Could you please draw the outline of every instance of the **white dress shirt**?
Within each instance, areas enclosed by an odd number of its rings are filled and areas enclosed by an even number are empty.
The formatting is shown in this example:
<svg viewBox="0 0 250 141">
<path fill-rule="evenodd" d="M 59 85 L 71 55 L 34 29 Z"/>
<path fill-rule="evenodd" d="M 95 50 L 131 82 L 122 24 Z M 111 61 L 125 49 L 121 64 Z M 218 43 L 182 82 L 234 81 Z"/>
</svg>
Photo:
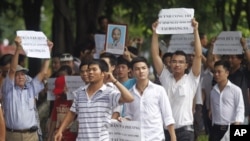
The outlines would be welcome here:
<svg viewBox="0 0 250 141">
<path fill-rule="evenodd" d="M 164 135 L 163 126 L 165 127 L 171 124 L 174 124 L 174 119 L 173 119 L 171 107 L 166 93 L 163 87 L 159 85 L 155 84 L 150 81 L 149 82 L 149 83 L 141 96 L 139 92 L 138 92 L 135 84 L 133 87 L 130 91 L 133 95 L 134 97 L 134 101 L 130 103 L 126 103 L 125 117 L 131 120 L 136 121 L 140 121 L 141 127 L 141 140 L 144 141 L 163 140 L 165 139 Z"/>
<path fill-rule="evenodd" d="M 224 89 L 220 92 L 219 88 L 217 83 L 213 88 L 211 92 L 210 98 L 212 115 L 212 124 L 227 125 L 228 125 L 235 122 L 241 122 L 241 124 L 244 120 L 244 105 L 242 93 L 240 88 L 232 83 L 228 80 L 227 84 Z"/>
<path fill-rule="evenodd" d="M 164 67 L 160 76 L 159 75 L 159 79 L 162 85 L 165 89 L 168 95 L 172 110 L 174 119 L 176 123 L 175 124 L 175 128 L 178 128 L 189 125 L 193 125 L 193 113 L 192 109 L 193 105 L 193 101 L 198 85 L 200 77 L 200 76 L 195 77 L 192 71 L 189 72 L 189 74 L 184 74 L 181 79 L 176 82 L 176 81 L 173 75 Z"/>
</svg>

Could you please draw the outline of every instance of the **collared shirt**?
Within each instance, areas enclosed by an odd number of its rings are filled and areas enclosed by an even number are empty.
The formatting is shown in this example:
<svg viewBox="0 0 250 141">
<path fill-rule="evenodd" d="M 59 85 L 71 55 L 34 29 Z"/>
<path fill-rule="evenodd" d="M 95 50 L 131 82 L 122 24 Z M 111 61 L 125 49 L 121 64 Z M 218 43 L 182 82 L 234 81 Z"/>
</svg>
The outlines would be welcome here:
<svg viewBox="0 0 250 141">
<path fill-rule="evenodd" d="M 77 141 L 87 140 L 88 141 L 109 141 L 109 134 L 107 129 L 110 122 L 112 111 L 112 107 L 115 107 L 119 105 L 119 100 L 121 95 L 120 92 L 110 87 L 108 87 L 104 84 L 93 96 L 89 98 L 87 93 L 87 89 L 89 85 L 84 86 L 80 88 L 75 91 L 76 95 L 76 96 L 70 109 L 70 110 L 78 115 L 77 117 L 79 122 L 78 133 Z"/>
<path fill-rule="evenodd" d="M 212 85 L 213 75 L 211 71 L 210 70 L 206 70 L 204 74 L 203 78 L 201 82 L 202 88 L 205 92 L 205 104 L 207 109 L 210 109 L 210 93 L 213 87 Z"/>
<path fill-rule="evenodd" d="M 198 85 L 200 77 L 200 76 L 195 77 L 192 71 L 189 72 L 189 74 L 184 74 L 181 79 L 176 82 L 176 81 L 172 73 L 171 73 L 164 67 L 159 78 L 162 85 L 165 89 L 168 95 L 172 110 L 174 119 L 175 121 L 175 128 L 180 128 L 180 127 L 193 124 L 193 114 L 192 109 L 193 105 L 193 101 Z"/>
<path fill-rule="evenodd" d="M 131 120 L 136 121 L 140 121 L 141 127 L 141 133 L 142 141 L 151 141 L 156 140 L 160 141 L 165 139 L 164 135 L 163 126 L 165 127 L 171 124 L 174 124 L 174 119 L 173 119 L 171 107 L 166 93 L 163 87 L 159 85 L 155 84 L 150 81 L 149 81 L 148 85 L 144 91 L 142 95 L 140 95 L 140 94 L 136 88 L 135 84 L 131 90 L 130 89 L 131 95 L 132 93 L 134 97 L 134 101 L 130 103 L 126 103 L 126 108 L 125 117 L 130 119 Z"/>
<path fill-rule="evenodd" d="M 215 124 L 224 125 L 228 125 L 235 122 L 241 122 L 241 124 L 244 120 L 244 105 L 242 93 L 240 88 L 232 83 L 228 80 L 227 84 L 224 89 L 220 92 L 219 88 L 217 83 L 213 88 L 211 92 L 210 98 L 212 115 L 212 123 Z"/>
<path fill-rule="evenodd" d="M 14 84 L 14 80 L 11 80 L 8 75 L 4 81 L 2 89 L 3 95 L 5 119 L 6 127 L 7 127 L 11 129 L 28 129 L 32 127 L 33 126 L 37 126 L 35 98 L 38 98 L 39 93 L 44 87 L 43 83 L 37 79 L 37 77 L 30 81 L 29 81 L 25 84 L 25 88 L 22 89 Z"/>
</svg>

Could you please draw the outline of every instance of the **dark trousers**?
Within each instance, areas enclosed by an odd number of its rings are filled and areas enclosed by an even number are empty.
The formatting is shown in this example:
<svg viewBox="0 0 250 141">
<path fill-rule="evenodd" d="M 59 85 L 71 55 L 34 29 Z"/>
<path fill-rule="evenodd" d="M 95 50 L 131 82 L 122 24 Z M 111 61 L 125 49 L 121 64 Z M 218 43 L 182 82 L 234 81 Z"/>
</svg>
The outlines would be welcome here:
<svg viewBox="0 0 250 141">
<path fill-rule="evenodd" d="M 214 124 L 212 127 L 211 133 L 209 137 L 209 141 L 220 141 L 222 139 L 228 128 L 228 125 L 218 125 Z"/>
<path fill-rule="evenodd" d="M 175 130 L 176 137 L 177 141 L 194 141 L 194 133 L 193 128 L 190 124 L 189 126 L 187 126 L 176 129 Z M 166 141 L 170 141 L 171 138 L 170 137 L 168 130 L 164 130 L 165 138 Z"/>
</svg>

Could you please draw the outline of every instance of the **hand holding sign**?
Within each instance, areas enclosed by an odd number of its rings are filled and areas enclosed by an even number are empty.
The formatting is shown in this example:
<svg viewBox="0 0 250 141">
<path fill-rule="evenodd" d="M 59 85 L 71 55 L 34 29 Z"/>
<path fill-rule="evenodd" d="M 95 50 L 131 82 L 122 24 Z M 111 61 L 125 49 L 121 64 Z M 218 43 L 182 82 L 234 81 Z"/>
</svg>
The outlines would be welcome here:
<svg viewBox="0 0 250 141">
<path fill-rule="evenodd" d="M 159 19 L 158 21 L 159 23 L 157 27 L 156 32 L 158 34 L 180 34 L 193 33 L 193 28 L 191 24 L 191 19 L 193 18 L 194 14 L 194 9 L 180 8 L 173 8 L 169 9 L 162 9 L 159 13 Z"/>
<path fill-rule="evenodd" d="M 22 47 L 24 51 L 27 56 L 27 57 L 42 58 L 50 58 L 50 53 L 47 41 L 47 38 L 43 32 L 31 31 L 17 31 L 17 36 L 19 36 L 20 37 L 22 42 L 21 43 Z"/>
</svg>

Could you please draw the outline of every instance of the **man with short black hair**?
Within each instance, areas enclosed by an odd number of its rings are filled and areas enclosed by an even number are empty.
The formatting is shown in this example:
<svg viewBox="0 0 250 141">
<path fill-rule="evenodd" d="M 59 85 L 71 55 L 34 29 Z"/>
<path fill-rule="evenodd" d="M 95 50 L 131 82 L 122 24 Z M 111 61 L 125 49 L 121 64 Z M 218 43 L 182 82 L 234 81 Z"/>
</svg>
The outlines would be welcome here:
<svg viewBox="0 0 250 141">
<path fill-rule="evenodd" d="M 94 59 L 88 64 L 88 68 L 89 84 L 80 88 L 75 91 L 76 96 L 72 105 L 70 109 L 57 132 L 55 136 L 55 141 L 62 141 L 62 134 L 65 129 L 75 118 L 76 114 L 79 122 L 77 140 L 81 140 L 96 141 L 96 140 L 109 141 L 109 135 L 107 127 L 111 119 L 112 109 L 120 104 L 127 102 L 133 102 L 133 97 L 130 93 L 119 81 L 115 79 L 112 73 L 108 72 L 109 69 L 107 64 L 104 60 L 98 59 L 99 60 Z M 104 78 L 109 82 L 111 82 L 120 90 L 118 91 L 111 87 L 108 87 L 104 82 Z"/>
<path fill-rule="evenodd" d="M 10 69 L 4 81 L 2 90 L 3 94 L 3 102 L 5 120 L 7 133 L 6 136 L 6 141 L 37 141 L 38 139 L 37 128 L 38 130 L 38 122 L 36 118 L 36 110 L 35 99 L 38 99 L 38 95 L 40 91 L 45 87 L 42 81 L 46 76 L 48 71 L 50 59 L 46 59 L 43 64 L 41 71 L 38 73 L 34 79 L 31 78 L 27 75 L 28 69 L 18 65 L 18 56 L 22 49 L 21 42 L 21 38 L 16 36 L 15 42 L 17 47 L 14 56 L 12 57 Z M 52 42 L 48 41 L 48 45 L 51 51 L 53 44 Z"/>
</svg>

